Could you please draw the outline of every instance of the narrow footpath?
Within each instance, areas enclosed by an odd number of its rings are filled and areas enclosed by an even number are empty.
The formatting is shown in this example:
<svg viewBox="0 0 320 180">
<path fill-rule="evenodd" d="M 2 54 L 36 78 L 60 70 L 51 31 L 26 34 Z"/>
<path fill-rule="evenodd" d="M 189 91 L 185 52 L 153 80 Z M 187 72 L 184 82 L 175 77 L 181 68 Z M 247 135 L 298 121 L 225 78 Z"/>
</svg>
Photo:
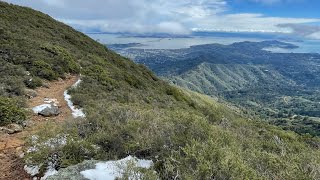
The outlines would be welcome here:
<svg viewBox="0 0 320 180">
<path fill-rule="evenodd" d="M 77 76 L 71 76 L 66 79 L 57 81 L 48 82 L 45 87 L 36 88 L 37 96 L 33 98 L 28 100 L 28 107 L 31 108 L 43 104 L 45 98 L 56 99 L 59 103 L 59 108 L 62 113 L 55 117 L 44 117 L 34 114 L 29 117 L 29 120 L 32 125 L 30 125 L 23 130 L 22 132 L 10 135 L 0 132 L 0 180 L 17 180 L 30 179 L 30 177 L 24 170 L 24 165 L 23 161 L 21 157 L 24 148 L 25 140 L 44 126 L 46 122 L 50 121 L 59 123 L 64 121 L 67 118 L 72 117 L 72 113 L 66 102 L 64 98 L 64 91 L 70 87 L 78 81 L 79 77 Z"/>
</svg>

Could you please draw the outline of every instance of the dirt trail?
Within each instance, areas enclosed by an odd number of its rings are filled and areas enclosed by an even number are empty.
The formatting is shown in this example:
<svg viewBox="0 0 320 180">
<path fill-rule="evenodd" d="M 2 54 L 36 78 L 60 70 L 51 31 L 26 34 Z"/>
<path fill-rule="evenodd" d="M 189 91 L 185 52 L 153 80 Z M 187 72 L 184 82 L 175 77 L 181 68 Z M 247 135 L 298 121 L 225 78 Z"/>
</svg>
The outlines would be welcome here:
<svg viewBox="0 0 320 180">
<path fill-rule="evenodd" d="M 26 138 L 35 133 L 46 121 L 50 121 L 61 122 L 65 119 L 72 116 L 71 111 L 68 106 L 63 94 L 65 90 L 73 85 L 80 77 L 75 76 L 71 76 L 64 80 L 55 81 L 47 83 L 48 87 L 41 87 L 36 90 L 38 96 L 32 99 L 28 100 L 28 107 L 31 108 L 38 105 L 44 104 L 44 98 L 50 98 L 57 99 L 59 103 L 60 109 L 62 113 L 55 117 L 51 117 L 47 118 L 37 115 L 33 115 L 30 117 L 33 123 L 32 127 L 27 128 L 20 133 L 15 134 L 11 135 L 5 134 L 0 133 L 0 180 L 15 180 L 30 179 L 29 175 L 24 171 L 23 167 L 24 165 L 22 160 L 19 156 L 23 153 L 24 142 Z"/>
</svg>

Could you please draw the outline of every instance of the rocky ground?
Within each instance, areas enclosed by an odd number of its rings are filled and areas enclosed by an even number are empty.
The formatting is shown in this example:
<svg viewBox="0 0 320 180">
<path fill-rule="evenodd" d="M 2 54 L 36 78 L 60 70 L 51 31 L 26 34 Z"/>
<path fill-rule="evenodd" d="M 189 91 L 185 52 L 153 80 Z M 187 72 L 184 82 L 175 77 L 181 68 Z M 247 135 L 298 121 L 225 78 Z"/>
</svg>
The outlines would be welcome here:
<svg viewBox="0 0 320 180">
<path fill-rule="evenodd" d="M 39 88 L 34 91 L 29 90 L 28 95 L 30 98 L 28 101 L 28 106 L 30 109 L 36 106 L 43 104 L 45 100 L 54 100 L 56 104 L 59 108 L 60 113 L 57 116 L 47 117 L 31 113 L 29 119 L 26 123 L 23 130 L 23 126 L 11 125 L 11 127 L 6 127 L 0 128 L 0 180 L 13 180 L 30 179 L 30 177 L 24 170 L 24 164 L 22 159 L 24 147 L 25 139 L 33 134 L 43 126 L 44 126 L 46 121 L 63 122 L 63 120 L 67 118 L 72 116 L 71 111 L 66 102 L 63 95 L 65 90 L 73 85 L 79 78 L 75 76 L 70 76 L 64 80 L 61 79 L 57 81 L 51 82 L 46 83 L 44 86 Z"/>
</svg>

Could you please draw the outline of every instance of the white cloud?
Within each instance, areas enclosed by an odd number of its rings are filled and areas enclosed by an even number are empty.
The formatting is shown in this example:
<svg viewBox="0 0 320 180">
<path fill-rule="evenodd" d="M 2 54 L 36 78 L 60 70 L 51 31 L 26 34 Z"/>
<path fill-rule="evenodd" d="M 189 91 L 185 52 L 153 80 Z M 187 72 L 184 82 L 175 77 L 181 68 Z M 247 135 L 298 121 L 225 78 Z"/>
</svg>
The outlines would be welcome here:
<svg viewBox="0 0 320 180">
<path fill-rule="evenodd" d="M 320 31 L 313 33 L 307 36 L 307 38 L 314 39 L 319 39 L 320 41 Z"/>
<path fill-rule="evenodd" d="M 64 7 L 65 5 L 64 1 L 62 0 L 44 0 L 44 4 L 45 3 L 50 6 L 60 7 Z"/>
<path fill-rule="evenodd" d="M 31 7 L 46 13 L 61 21 L 62 21 L 82 31 L 124 32 L 137 33 L 160 33 L 187 34 L 193 30 L 224 31 L 259 32 L 278 32 L 287 33 L 296 32 L 292 27 L 284 26 L 279 26 L 279 24 L 295 24 L 319 22 L 319 19 L 269 17 L 262 14 L 232 14 L 228 13 L 228 5 L 226 0 L 132 0 L 40 0 L 6 0 L 6 1 Z M 263 3 L 293 2 L 298 0 L 248 0 Z"/>
<path fill-rule="evenodd" d="M 182 24 L 175 22 L 162 22 L 156 25 L 156 29 L 154 31 L 170 33 L 171 34 L 188 34 L 189 32 Z"/>
<path fill-rule="evenodd" d="M 282 27 L 290 28 L 294 34 L 304 37 L 306 37 L 312 39 L 320 39 L 320 26 L 313 25 L 297 24 L 280 24 L 277 26 Z"/>
<path fill-rule="evenodd" d="M 294 32 L 291 27 L 283 26 L 279 26 L 279 24 L 289 23 L 294 24 L 309 23 L 319 21 L 318 19 L 288 18 L 270 17 L 265 16 L 261 14 L 230 14 L 226 15 L 216 15 L 198 22 L 199 27 L 205 27 L 205 29 L 215 31 L 231 31 L 238 32 L 236 31 L 245 32 L 271 32 L 286 33 L 290 33 Z M 198 27 L 195 28 L 198 29 Z"/>
</svg>

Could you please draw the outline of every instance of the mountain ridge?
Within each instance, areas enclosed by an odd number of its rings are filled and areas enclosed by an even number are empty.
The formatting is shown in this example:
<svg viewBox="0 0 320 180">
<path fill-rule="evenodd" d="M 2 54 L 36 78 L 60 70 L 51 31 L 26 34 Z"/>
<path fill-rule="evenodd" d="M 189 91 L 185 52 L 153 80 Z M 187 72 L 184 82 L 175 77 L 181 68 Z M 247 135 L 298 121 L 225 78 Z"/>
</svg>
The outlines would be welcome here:
<svg viewBox="0 0 320 180">
<path fill-rule="evenodd" d="M 320 55 L 316 53 L 276 53 L 265 50 L 268 47 L 276 47 L 292 49 L 297 47 L 295 45 L 278 41 L 273 41 L 251 42 L 247 41 L 228 45 L 214 44 L 199 45 L 188 48 L 171 50 L 159 49 L 149 50 L 133 49 L 116 50 L 124 55 L 131 57 L 138 63 L 144 64 L 168 81 L 179 86 L 224 99 L 248 110 L 250 116 L 258 115 L 262 118 L 285 129 L 290 129 L 303 134 L 310 134 L 314 136 L 319 136 L 319 115 L 317 112 L 320 107 L 318 94 L 320 81 Z M 288 103 L 282 100 L 285 97 L 290 97 L 295 100 Z"/>
</svg>

